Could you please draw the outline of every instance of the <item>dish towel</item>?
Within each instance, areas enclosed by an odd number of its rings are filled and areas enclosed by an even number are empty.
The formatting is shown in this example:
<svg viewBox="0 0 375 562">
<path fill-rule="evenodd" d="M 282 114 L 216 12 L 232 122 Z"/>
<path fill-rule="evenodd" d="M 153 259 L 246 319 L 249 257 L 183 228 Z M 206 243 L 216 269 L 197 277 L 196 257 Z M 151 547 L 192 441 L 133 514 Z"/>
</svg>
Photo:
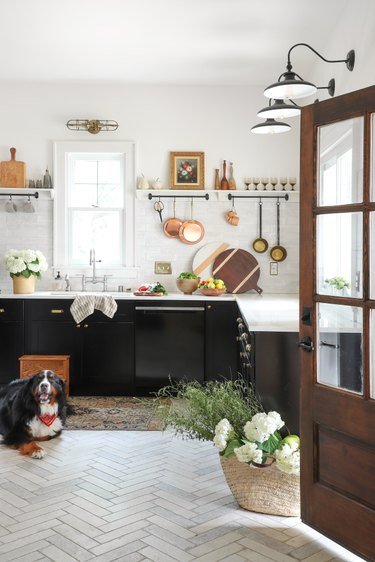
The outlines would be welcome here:
<svg viewBox="0 0 375 562">
<path fill-rule="evenodd" d="M 71 313 L 76 323 L 80 323 L 87 317 L 93 313 L 95 309 L 100 310 L 104 314 L 110 318 L 112 318 L 117 310 L 117 304 L 113 297 L 109 295 L 78 295 L 74 300 L 70 308 Z"/>
</svg>

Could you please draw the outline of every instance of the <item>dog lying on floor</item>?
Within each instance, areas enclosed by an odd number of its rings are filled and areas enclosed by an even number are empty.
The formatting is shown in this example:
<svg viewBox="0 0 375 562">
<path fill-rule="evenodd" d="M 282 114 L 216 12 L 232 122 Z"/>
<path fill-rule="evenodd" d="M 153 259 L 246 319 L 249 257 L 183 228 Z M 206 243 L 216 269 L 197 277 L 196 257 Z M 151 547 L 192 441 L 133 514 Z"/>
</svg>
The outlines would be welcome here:
<svg viewBox="0 0 375 562">
<path fill-rule="evenodd" d="M 3 444 L 18 449 L 20 454 L 39 459 L 43 458 L 47 452 L 35 441 L 45 441 L 57 436 L 61 433 L 66 416 L 66 399 L 64 387 L 65 383 L 53 371 L 43 370 L 28 378 L 19 379 L 13 381 L 0 390 L 0 433 L 3 439 Z"/>
</svg>

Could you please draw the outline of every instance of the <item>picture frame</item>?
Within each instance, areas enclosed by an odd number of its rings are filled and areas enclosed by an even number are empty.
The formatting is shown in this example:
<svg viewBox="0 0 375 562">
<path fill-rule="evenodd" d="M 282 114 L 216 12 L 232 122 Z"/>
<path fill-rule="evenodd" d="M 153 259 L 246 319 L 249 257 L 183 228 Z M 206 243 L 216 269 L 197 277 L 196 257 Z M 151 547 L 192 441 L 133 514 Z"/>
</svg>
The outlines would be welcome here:
<svg viewBox="0 0 375 562">
<path fill-rule="evenodd" d="M 204 152 L 170 152 L 170 189 L 193 190 L 204 190 Z"/>
</svg>

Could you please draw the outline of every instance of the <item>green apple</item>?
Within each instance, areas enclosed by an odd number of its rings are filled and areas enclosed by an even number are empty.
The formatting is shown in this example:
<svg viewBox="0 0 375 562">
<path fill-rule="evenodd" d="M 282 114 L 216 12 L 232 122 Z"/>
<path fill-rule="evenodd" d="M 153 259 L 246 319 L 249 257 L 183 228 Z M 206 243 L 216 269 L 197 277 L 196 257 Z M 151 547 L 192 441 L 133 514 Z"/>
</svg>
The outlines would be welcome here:
<svg viewBox="0 0 375 562">
<path fill-rule="evenodd" d="M 299 449 L 300 447 L 300 439 L 298 435 L 288 435 L 283 439 L 283 443 L 285 443 L 291 446 L 294 444 L 295 446 L 296 444 Z"/>
</svg>

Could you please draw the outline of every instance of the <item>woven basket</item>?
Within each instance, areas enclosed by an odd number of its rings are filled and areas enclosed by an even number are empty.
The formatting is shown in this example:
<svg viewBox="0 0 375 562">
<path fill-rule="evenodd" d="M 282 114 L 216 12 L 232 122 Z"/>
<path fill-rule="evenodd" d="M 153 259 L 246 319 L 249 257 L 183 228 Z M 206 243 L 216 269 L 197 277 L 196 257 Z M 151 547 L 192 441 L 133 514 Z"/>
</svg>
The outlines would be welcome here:
<svg viewBox="0 0 375 562">
<path fill-rule="evenodd" d="M 298 476 L 287 474 L 282 472 L 273 464 L 266 468 L 256 468 L 240 462 L 233 454 L 230 458 L 225 458 L 220 456 L 221 465 L 228 485 L 234 497 L 239 505 L 246 510 L 276 515 L 289 516 L 300 516 L 300 480 Z"/>
</svg>

